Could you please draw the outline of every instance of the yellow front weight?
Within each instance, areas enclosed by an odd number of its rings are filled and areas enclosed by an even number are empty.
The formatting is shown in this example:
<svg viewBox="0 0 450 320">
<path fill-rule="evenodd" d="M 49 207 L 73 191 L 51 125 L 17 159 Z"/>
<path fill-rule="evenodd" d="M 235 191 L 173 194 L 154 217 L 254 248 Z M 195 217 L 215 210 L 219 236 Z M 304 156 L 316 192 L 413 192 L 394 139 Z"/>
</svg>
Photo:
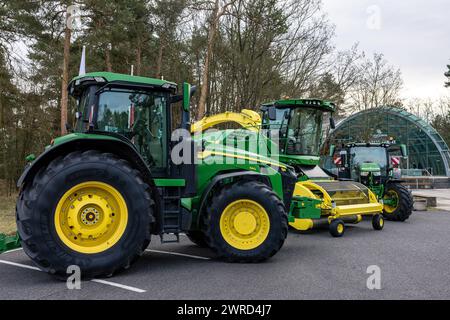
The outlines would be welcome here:
<svg viewBox="0 0 450 320">
<path fill-rule="evenodd" d="M 314 227 L 314 223 L 312 219 L 297 219 L 297 218 L 293 221 L 295 222 L 291 222 L 288 224 L 297 230 L 302 231 L 306 231 L 311 229 Z"/>
<path fill-rule="evenodd" d="M 244 250 L 252 250 L 263 244 L 268 236 L 270 229 L 270 220 L 266 211 L 261 205 L 256 202 L 251 200 L 244 199 L 235 201 L 228 205 L 222 213 L 220 220 L 220 230 L 223 238 L 229 245 L 237 249 Z"/>
<path fill-rule="evenodd" d="M 73 187 L 64 194 L 59 201 L 55 212 L 54 221 L 56 232 L 61 241 L 68 247 L 77 252 L 87 254 L 93 254 L 102 252 L 110 248 L 118 242 L 123 235 L 127 225 L 128 219 L 128 211 L 126 203 L 122 195 L 115 188 L 108 184 L 101 182 L 92 181 L 79 184 Z"/>
</svg>

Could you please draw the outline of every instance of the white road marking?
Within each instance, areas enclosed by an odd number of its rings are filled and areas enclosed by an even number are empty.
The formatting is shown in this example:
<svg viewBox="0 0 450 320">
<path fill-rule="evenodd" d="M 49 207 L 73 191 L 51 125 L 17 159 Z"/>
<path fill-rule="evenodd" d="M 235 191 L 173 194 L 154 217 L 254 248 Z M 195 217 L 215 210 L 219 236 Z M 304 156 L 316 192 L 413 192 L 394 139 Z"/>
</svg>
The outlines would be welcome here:
<svg viewBox="0 0 450 320">
<path fill-rule="evenodd" d="M 18 267 L 34 270 L 39 271 L 43 271 L 38 268 L 33 266 L 26 265 L 13 262 L 2 260 L 0 260 L 0 263 L 6 264 Z"/>
<path fill-rule="evenodd" d="M 89 281 L 120 288 L 131 291 L 139 293 L 143 293 L 147 291 L 145 290 L 134 287 L 121 284 L 114 282 L 98 279 L 92 279 Z M 13 262 L 4 260 L 0 260 L 0 264 L 1 263 L 18 267 L 43 272 L 43 271 L 36 267 L 18 263 Z"/>
<path fill-rule="evenodd" d="M 145 290 L 134 287 L 129 286 L 120 284 L 118 283 L 108 281 L 99 279 L 92 279 L 90 281 L 99 283 L 112 286 L 121 288 L 126 290 L 133 291 L 139 293 L 143 293 L 147 291 Z"/>
<path fill-rule="evenodd" d="M 211 258 L 199 256 L 186 254 L 174 252 L 165 251 L 150 249 L 146 249 L 145 251 L 157 253 L 159 253 L 173 255 L 186 257 L 203 260 L 211 260 Z"/>
<path fill-rule="evenodd" d="M 18 248 L 6 251 L 3 253 L 2 254 L 2 255 L 8 253 L 17 251 L 22 250 L 24 249 L 21 247 L 19 248 Z"/>
</svg>

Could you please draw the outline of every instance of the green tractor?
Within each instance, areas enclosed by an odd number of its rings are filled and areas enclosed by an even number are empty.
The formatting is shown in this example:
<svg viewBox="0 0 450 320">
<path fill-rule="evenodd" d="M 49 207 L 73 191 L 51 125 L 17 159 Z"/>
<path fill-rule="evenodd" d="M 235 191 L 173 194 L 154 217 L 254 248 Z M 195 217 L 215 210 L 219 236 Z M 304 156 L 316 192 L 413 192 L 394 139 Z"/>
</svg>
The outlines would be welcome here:
<svg viewBox="0 0 450 320">
<path fill-rule="evenodd" d="M 39 157 L 29 156 L 30 162 L 17 183 L 20 190 L 16 208 L 18 231 L 24 251 L 42 270 L 63 277 L 69 265 L 79 265 L 84 277 L 108 276 L 127 268 L 141 256 L 149 244 L 152 235 L 160 236 L 162 242 L 177 242 L 182 231 L 196 244 L 209 247 L 222 259 L 232 262 L 258 262 L 270 258 L 281 248 L 287 235 L 288 222 L 285 208 L 289 208 L 296 179 L 292 168 L 271 159 L 245 152 L 213 154 L 206 152 L 195 142 L 190 133 L 189 105 L 194 89 L 185 83 L 181 95 L 177 95 L 177 84 L 163 80 L 102 72 L 77 76 L 69 85 L 69 94 L 78 101 L 77 122 L 70 134 L 54 139 Z M 172 126 L 172 114 L 177 114 L 177 101 L 182 103 L 181 135 Z"/>
<path fill-rule="evenodd" d="M 208 132 L 203 133 L 204 145 L 213 152 L 215 148 L 221 148 L 225 144 L 230 144 L 239 149 L 269 156 L 293 168 L 297 177 L 297 182 L 292 193 L 292 200 L 289 209 L 289 224 L 297 230 L 304 231 L 322 226 L 328 227 L 332 236 L 340 237 L 344 234 L 346 222 L 354 224 L 360 222 L 364 216 L 371 216 L 374 230 L 383 230 L 384 221 L 381 215 L 383 207 L 377 200 L 376 195 L 368 188 L 362 184 L 351 181 L 339 181 L 335 179 L 319 167 L 320 157 L 320 149 L 324 117 L 333 113 L 335 108 L 333 103 L 315 99 L 286 99 L 267 103 L 261 106 L 261 116 L 253 110 L 243 110 L 239 113 L 228 112 L 206 117 L 192 126 L 194 131 L 202 131 L 222 123 L 233 122 L 239 124 L 243 129 L 231 129 Z M 334 119 L 330 116 L 330 126 L 334 126 Z M 247 141 L 259 141 L 255 145 Z"/>
<path fill-rule="evenodd" d="M 397 221 L 406 221 L 410 216 L 413 209 L 413 198 L 411 192 L 402 184 L 401 177 L 401 172 L 398 167 L 400 163 L 400 156 L 407 157 L 407 151 L 406 146 L 402 144 L 398 145 L 389 143 L 351 143 L 343 146 L 338 154 L 334 145 L 330 145 L 330 155 L 333 159 L 334 164 L 338 166 L 338 173 L 337 175 L 339 179 L 350 179 L 361 183 L 370 188 L 377 196 L 384 205 L 383 212 L 384 217 L 388 220 Z"/>
</svg>

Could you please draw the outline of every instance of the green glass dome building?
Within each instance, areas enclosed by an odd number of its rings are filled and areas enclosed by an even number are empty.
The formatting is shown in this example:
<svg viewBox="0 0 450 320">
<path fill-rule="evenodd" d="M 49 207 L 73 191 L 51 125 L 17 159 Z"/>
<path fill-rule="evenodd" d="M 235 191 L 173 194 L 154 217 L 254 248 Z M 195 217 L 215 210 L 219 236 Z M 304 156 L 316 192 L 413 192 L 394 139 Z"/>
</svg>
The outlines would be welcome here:
<svg viewBox="0 0 450 320">
<path fill-rule="evenodd" d="M 423 120 L 412 114 L 400 108 L 388 107 L 383 107 L 360 112 L 349 117 L 337 124 L 336 129 L 331 132 L 325 145 L 334 144 L 337 146 L 352 142 L 384 142 L 392 138 L 397 143 L 407 145 L 409 157 L 402 161 L 402 168 L 412 175 L 450 176 L 450 152 L 449 148 L 443 139 L 436 130 Z"/>
</svg>

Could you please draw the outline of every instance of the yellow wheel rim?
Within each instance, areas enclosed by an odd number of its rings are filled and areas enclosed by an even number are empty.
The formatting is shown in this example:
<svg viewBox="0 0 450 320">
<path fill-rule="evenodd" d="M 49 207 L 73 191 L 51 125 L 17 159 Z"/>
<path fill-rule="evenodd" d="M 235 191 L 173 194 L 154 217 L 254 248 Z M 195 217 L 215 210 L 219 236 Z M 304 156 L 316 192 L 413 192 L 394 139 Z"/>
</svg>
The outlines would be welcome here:
<svg viewBox="0 0 450 320">
<path fill-rule="evenodd" d="M 391 198 L 397 199 L 397 206 L 392 206 L 385 204 L 384 207 L 384 211 L 389 214 L 393 213 L 397 208 L 398 207 L 399 197 L 397 193 L 393 190 L 389 190 L 386 194 L 386 196 L 385 197 L 389 199 L 393 199 Z"/>
<path fill-rule="evenodd" d="M 102 252 L 110 248 L 117 243 L 122 236 L 126 228 L 128 220 L 128 211 L 126 203 L 121 194 L 113 187 L 105 183 L 94 181 L 79 184 L 70 189 L 63 195 L 59 201 L 55 212 L 54 221 L 57 234 L 63 243 L 68 247 L 76 252 L 88 254 L 93 254 Z"/>
<path fill-rule="evenodd" d="M 266 211 L 261 205 L 254 201 L 246 199 L 235 201 L 228 205 L 223 212 L 220 219 L 220 231 L 225 241 L 234 248 L 242 250 L 251 250 L 256 248 L 262 244 L 268 236 L 270 229 L 270 220 Z"/>
<path fill-rule="evenodd" d="M 384 225 L 384 220 L 381 216 L 379 222 L 380 227 L 383 227 Z"/>
<path fill-rule="evenodd" d="M 338 224 L 337 228 L 337 232 L 340 234 L 342 234 L 344 230 L 344 225 L 340 223 L 341 224 Z"/>
</svg>

